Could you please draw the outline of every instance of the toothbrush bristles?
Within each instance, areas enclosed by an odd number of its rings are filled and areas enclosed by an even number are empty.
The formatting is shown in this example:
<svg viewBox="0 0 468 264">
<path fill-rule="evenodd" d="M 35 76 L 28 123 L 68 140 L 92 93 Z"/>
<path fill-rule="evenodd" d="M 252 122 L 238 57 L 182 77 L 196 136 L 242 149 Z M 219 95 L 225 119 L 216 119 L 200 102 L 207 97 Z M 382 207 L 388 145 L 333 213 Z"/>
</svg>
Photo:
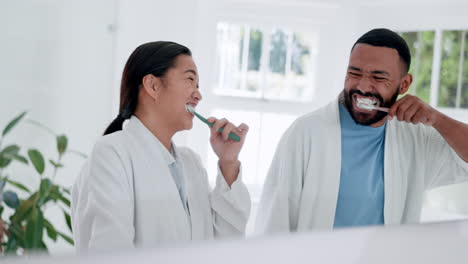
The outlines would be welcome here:
<svg viewBox="0 0 468 264">
<path fill-rule="evenodd" d="M 187 104 L 186 103 L 185 107 L 188 112 L 193 113 L 194 111 L 193 107 Z"/>
</svg>

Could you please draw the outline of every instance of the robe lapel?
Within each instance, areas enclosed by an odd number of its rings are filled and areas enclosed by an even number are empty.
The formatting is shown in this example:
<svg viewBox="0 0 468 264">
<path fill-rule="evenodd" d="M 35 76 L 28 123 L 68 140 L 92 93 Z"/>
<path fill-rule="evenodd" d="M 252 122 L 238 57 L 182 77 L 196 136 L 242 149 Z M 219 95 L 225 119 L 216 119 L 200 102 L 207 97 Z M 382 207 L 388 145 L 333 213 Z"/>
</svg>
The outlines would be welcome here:
<svg viewBox="0 0 468 264">
<path fill-rule="evenodd" d="M 384 188 L 385 192 L 384 197 L 385 197 L 384 204 L 384 219 L 385 225 L 392 225 L 401 223 L 404 204 L 406 198 L 407 180 L 406 180 L 399 164 L 404 164 L 405 161 L 400 159 L 404 158 L 404 153 L 399 153 L 403 150 L 398 149 L 398 140 L 403 140 L 398 136 L 397 129 L 397 124 L 395 120 L 391 121 L 388 121 L 386 130 L 385 142 L 384 165 Z"/>
<path fill-rule="evenodd" d="M 190 240 L 190 228 L 186 213 L 180 200 L 180 196 L 173 178 L 169 169 L 169 165 L 173 160 L 172 156 L 157 139 L 136 117 L 132 117 L 126 129 L 138 140 L 139 145 L 134 146 L 136 152 L 140 154 L 135 160 L 134 176 L 136 215 L 136 220 L 141 230 L 146 230 L 139 235 L 145 240 L 148 241 L 160 239 L 151 236 L 159 236 L 162 238 L 173 238 L 181 240 Z"/>
</svg>

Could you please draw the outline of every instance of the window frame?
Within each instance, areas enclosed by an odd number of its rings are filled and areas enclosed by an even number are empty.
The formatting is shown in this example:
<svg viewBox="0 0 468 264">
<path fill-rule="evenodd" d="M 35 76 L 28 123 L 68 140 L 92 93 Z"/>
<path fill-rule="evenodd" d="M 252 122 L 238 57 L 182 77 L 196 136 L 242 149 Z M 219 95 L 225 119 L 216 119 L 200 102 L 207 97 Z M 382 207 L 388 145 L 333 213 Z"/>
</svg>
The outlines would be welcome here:
<svg viewBox="0 0 468 264">
<path fill-rule="evenodd" d="M 273 25 L 269 23 L 260 23 L 238 22 L 230 20 L 219 20 L 215 23 L 217 28 L 220 23 L 231 25 L 244 26 L 244 34 L 242 55 L 242 61 L 240 75 L 240 90 L 228 89 L 223 89 L 219 87 L 222 82 L 217 79 L 214 81 L 211 92 L 215 96 L 229 98 L 235 97 L 255 99 L 260 101 L 279 102 L 289 102 L 293 104 L 308 104 L 314 100 L 317 82 L 316 78 L 317 72 L 317 65 L 319 45 L 319 35 L 317 30 L 307 31 L 292 27 L 287 24 L 283 26 Z M 310 44 L 309 48 L 310 56 L 309 61 L 310 71 L 303 75 L 306 78 L 310 78 L 312 81 L 310 85 L 305 88 L 309 91 L 303 96 L 293 99 L 286 99 L 270 98 L 266 97 L 266 76 L 269 72 L 270 52 L 271 37 L 274 30 L 281 30 L 287 34 L 288 46 L 286 53 L 285 68 L 284 76 L 288 79 L 292 71 L 291 59 L 292 49 L 292 39 L 295 33 L 306 33 L 309 37 Z M 261 79 L 258 92 L 248 92 L 245 88 L 247 81 L 249 46 L 251 28 L 252 29 L 261 31 L 263 35 L 262 42 L 262 53 L 260 57 L 260 66 L 259 73 Z M 218 76 L 224 75 L 224 69 L 219 60 L 214 63 L 214 73 Z M 288 88 L 292 88 L 292 82 L 287 82 Z"/>
</svg>

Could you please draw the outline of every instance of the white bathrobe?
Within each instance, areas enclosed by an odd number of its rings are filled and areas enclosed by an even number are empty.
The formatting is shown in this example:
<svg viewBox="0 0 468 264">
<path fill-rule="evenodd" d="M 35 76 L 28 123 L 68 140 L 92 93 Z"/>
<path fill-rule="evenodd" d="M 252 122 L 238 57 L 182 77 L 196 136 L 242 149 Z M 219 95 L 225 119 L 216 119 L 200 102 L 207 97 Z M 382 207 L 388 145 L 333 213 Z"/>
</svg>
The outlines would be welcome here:
<svg viewBox="0 0 468 264">
<path fill-rule="evenodd" d="M 278 146 L 266 179 L 259 207 L 256 224 L 256 232 L 261 233 L 333 229 L 340 182 L 341 158 L 341 133 L 338 104 L 338 99 L 326 106 L 297 119 L 284 134 Z M 387 122 L 384 159 L 384 225 L 415 223 L 419 221 L 424 191 L 439 186 L 457 183 L 468 180 L 468 163 L 463 161 L 434 128 L 422 125 L 415 125 L 395 120 Z"/>
<path fill-rule="evenodd" d="M 187 148 L 176 148 L 177 158 L 185 176 L 188 204 L 190 215 L 185 211 L 177 188 L 169 168 L 174 159 L 170 153 L 144 125 L 134 115 L 123 130 L 103 137 L 98 141 L 75 183 L 72 193 L 72 219 L 74 239 L 77 250 L 130 248 L 136 246 L 155 246 L 189 241 L 210 239 L 221 236 L 243 235 L 250 211 L 250 196 L 241 179 L 241 173 L 236 181 L 229 188 L 218 167 L 217 185 L 211 192 L 206 172 L 198 155 Z"/>
</svg>

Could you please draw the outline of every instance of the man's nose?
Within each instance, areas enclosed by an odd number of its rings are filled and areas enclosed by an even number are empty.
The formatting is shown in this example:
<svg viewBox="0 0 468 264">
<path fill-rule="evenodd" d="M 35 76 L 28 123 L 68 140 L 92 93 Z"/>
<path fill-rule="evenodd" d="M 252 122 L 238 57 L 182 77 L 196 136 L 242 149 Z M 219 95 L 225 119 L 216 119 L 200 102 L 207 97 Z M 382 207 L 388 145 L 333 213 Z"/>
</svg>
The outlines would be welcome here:
<svg viewBox="0 0 468 264">
<path fill-rule="evenodd" d="M 370 78 L 372 77 L 368 76 L 365 75 L 361 77 L 356 88 L 365 93 L 368 92 L 374 91 L 374 85 Z"/>
</svg>

